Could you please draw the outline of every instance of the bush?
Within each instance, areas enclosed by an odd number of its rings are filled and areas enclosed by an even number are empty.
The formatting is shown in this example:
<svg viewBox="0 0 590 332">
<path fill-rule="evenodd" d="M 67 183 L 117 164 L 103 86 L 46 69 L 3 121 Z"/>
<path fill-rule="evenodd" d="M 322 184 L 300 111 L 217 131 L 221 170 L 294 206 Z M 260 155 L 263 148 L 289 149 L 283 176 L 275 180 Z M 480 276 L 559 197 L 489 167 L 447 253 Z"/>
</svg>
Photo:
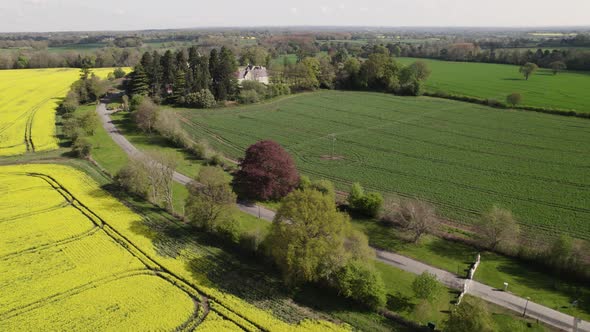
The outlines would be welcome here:
<svg viewBox="0 0 590 332">
<path fill-rule="evenodd" d="M 241 233 L 239 240 L 240 247 L 249 252 L 255 253 L 259 250 L 265 238 L 264 234 L 258 229 Z"/>
<path fill-rule="evenodd" d="M 478 299 L 470 298 L 468 300 L 464 300 L 460 305 L 452 309 L 445 323 L 444 332 L 471 332 L 475 331 L 482 332 L 491 332 L 495 331 L 494 324 L 486 306 L 484 302 Z"/>
<path fill-rule="evenodd" d="M 114 70 L 113 75 L 115 79 L 119 79 L 125 77 L 125 71 L 121 68 L 119 67 Z"/>
<path fill-rule="evenodd" d="M 522 100 L 522 97 L 520 93 L 511 93 L 511 94 L 507 96 L 506 101 L 508 104 L 514 106 L 520 104 Z"/>
<path fill-rule="evenodd" d="M 216 101 L 214 96 L 209 89 L 204 89 L 200 91 L 188 94 L 185 99 L 184 103 L 191 107 L 202 108 L 211 108 L 216 105 Z"/>
<path fill-rule="evenodd" d="M 83 137 L 78 137 L 74 142 L 73 146 L 72 147 L 72 151 L 77 157 L 82 158 L 88 158 L 90 155 L 92 149 L 92 145 L 89 140 Z"/>
<path fill-rule="evenodd" d="M 313 189 L 318 191 L 325 195 L 332 197 L 335 201 L 336 196 L 334 184 L 331 181 L 322 179 L 314 181 L 312 181 L 309 177 L 302 175 L 300 178 L 299 184 L 297 188 L 302 190 L 309 189 Z"/>
<path fill-rule="evenodd" d="M 479 220 L 478 229 L 479 235 L 483 244 L 491 250 L 496 249 L 498 245 L 502 244 L 510 246 L 514 245 L 519 235 L 520 230 L 518 224 L 510 211 L 494 206 L 491 210 L 482 215 L 480 222 Z"/>
<path fill-rule="evenodd" d="M 193 143 L 188 147 L 187 148 L 195 157 L 204 160 L 208 159 L 210 154 L 210 150 L 208 144 L 205 140 L 201 140 L 201 141 Z"/>
<path fill-rule="evenodd" d="M 358 213 L 371 217 L 377 217 L 380 211 L 383 204 L 383 198 L 381 194 L 375 192 L 371 193 L 365 194 L 362 186 L 358 183 L 354 183 L 351 189 L 348 199 L 350 209 Z"/>
<path fill-rule="evenodd" d="M 66 97 L 62 102 L 60 106 L 60 112 L 63 113 L 71 113 L 75 111 L 78 107 L 79 106 L 79 102 L 77 94 L 72 91 L 69 91 Z"/>
<path fill-rule="evenodd" d="M 341 295 L 355 300 L 371 308 L 376 309 L 385 306 L 386 302 L 386 291 L 383 281 L 381 277 L 374 267 L 362 261 L 356 260 L 352 260 L 336 273 L 334 281 L 334 287 L 338 290 Z"/>
<path fill-rule="evenodd" d="M 267 94 L 267 87 L 265 84 L 255 81 L 243 81 L 241 85 L 241 91 L 255 91 L 257 95 L 261 98 L 266 98 Z"/>
<path fill-rule="evenodd" d="M 132 95 L 129 110 L 133 112 L 134 111 L 136 110 L 138 106 L 142 103 L 143 99 L 146 98 L 145 96 L 137 94 Z"/>
<path fill-rule="evenodd" d="M 435 299 L 436 300 L 441 293 L 443 289 L 442 285 L 440 283 L 437 279 L 436 275 L 427 272 L 423 272 L 423 273 L 415 278 L 412 284 L 412 289 L 417 298 L 426 300 L 432 303 Z"/>
<path fill-rule="evenodd" d="M 359 213 L 360 212 L 370 217 L 376 217 L 379 215 L 383 202 L 383 198 L 381 194 L 374 192 L 366 194 L 361 200 Z"/>
<path fill-rule="evenodd" d="M 223 167 L 225 163 L 222 155 L 218 153 L 215 153 L 209 158 L 208 163 L 210 165 L 217 166 L 221 166 Z"/>
<path fill-rule="evenodd" d="M 280 83 L 274 83 L 267 86 L 267 97 L 270 98 L 279 96 L 283 95 L 287 95 L 291 94 L 291 90 L 288 84 Z"/>
<path fill-rule="evenodd" d="M 148 196 L 149 184 L 144 173 L 143 169 L 139 166 L 137 161 L 131 160 L 128 164 L 119 171 L 115 177 L 115 182 L 118 186 L 120 188 L 129 193 L 131 193 L 139 196 L 145 198 Z"/>
<path fill-rule="evenodd" d="M 416 244 L 423 235 L 433 231 L 436 226 L 437 220 L 434 206 L 426 202 L 418 200 L 405 200 L 400 204 L 396 218 L 405 229 L 413 234 L 413 242 Z"/>
<path fill-rule="evenodd" d="M 158 118 L 159 108 L 150 99 L 146 97 L 142 97 L 140 104 L 136 108 L 132 115 L 135 122 L 138 128 L 145 132 L 149 133 L 155 128 Z M 132 101 L 135 99 L 135 95 Z"/>
<path fill-rule="evenodd" d="M 258 102 L 260 98 L 257 92 L 253 90 L 245 90 L 240 92 L 240 94 L 238 98 L 241 104 L 250 104 Z"/>
</svg>

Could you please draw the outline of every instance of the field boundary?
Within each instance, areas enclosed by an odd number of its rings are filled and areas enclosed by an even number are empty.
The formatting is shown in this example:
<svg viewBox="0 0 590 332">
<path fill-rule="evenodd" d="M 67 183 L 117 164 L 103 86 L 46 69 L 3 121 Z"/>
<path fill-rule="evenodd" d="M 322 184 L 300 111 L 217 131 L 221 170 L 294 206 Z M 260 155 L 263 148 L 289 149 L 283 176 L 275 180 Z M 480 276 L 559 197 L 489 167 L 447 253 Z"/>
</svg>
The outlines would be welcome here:
<svg viewBox="0 0 590 332">
<path fill-rule="evenodd" d="M 186 326 L 186 330 L 192 330 L 201 323 L 205 319 L 208 312 L 212 310 L 241 327 L 251 330 L 244 322 L 250 324 L 256 328 L 263 331 L 268 329 L 233 311 L 222 304 L 216 298 L 211 296 L 180 276 L 178 276 L 171 271 L 160 264 L 143 251 L 127 238 L 76 198 L 69 190 L 64 187 L 53 177 L 42 173 L 26 173 L 26 174 L 39 177 L 43 179 L 51 185 L 59 187 L 58 191 L 69 201 L 78 203 L 72 203 L 72 206 L 78 209 L 92 221 L 97 226 L 132 255 L 138 259 L 153 273 L 159 276 L 186 293 L 190 297 L 198 302 L 203 310 L 202 314 L 198 320 L 194 320 L 194 324 L 187 322 L 182 326 Z M 210 299 L 215 301 L 217 305 L 225 308 L 221 312 L 209 306 Z M 240 319 L 240 321 L 223 313 L 225 310 L 229 311 L 234 315 Z"/>
<path fill-rule="evenodd" d="M 423 96 L 459 101 L 487 106 L 498 109 L 508 109 L 528 111 L 556 115 L 581 118 L 586 119 L 590 119 L 590 113 L 586 113 L 573 110 L 569 110 L 556 108 L 549 108 L 520 105 L 509 106 L 499 101 L 492 99 L 474 97 L 463 95 L 451 94 L 440 91 L 428 91 L 423 93 Z"/>
<path fill-rule="evenodd" d="M 44 180 L 64 197 L 72 206 L 78 210 L 85 216 L 95 225 L 95 229 L 100 229 L 104 231 L 106 235 L 116 242 L 126 251 L 141 262 L 146 268 L 146 272 L 157 276 L 163 279 L 186 294 L 197 304 L 194 312 L 189 321 L 185 322 L 177 329 L 191 331 L 205 319 L 209 309 L 207 298 L 201 295 L 199 291 L 188 282 L 161 265 L 151 258 L 131 241 L 114 228 L 98 215 L 75 197 L 72 193 L 51 176 L 46 174 L 30 172 L 23 174 L 40 178 Z"/>
</svg>

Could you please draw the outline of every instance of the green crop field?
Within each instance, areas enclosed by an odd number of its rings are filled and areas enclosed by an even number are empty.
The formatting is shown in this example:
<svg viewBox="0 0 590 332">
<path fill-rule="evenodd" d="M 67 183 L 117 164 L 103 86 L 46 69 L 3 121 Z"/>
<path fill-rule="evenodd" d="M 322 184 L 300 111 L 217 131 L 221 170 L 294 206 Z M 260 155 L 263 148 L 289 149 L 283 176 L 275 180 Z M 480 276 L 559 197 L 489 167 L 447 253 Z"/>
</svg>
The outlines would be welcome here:
<svg viewBox="0 0 590 332">
<path fill-rule="evenodd" d="M 565 72 L 554 75 L 549 69 L 540 69 L 526 81 L 519 71 L 519 66 L 512 65 L 441 61 L 435 60 L 408 58 L 399 58 L 402 63 L 407 64 L 419 60 L 427 62 L 432 71 L 431 76 L 426 83 L 427 92 L 445 92 L 450 94 L 492 99 L 504 102 L 507 96 L 515 91 L 523 96 L 522 105 L 529 106 L 571 110 L 590 113 L 590 95 L 588 91 L 590 84 L 590 73 L 576 72 Z"/>
<path fill-rule="evenodd" d="M 540 231 L 550 233 L 562 232 L 590 240 L 590 191 L 589 160 L 590 120 L 520 111 L 503 110 L 443 99 L 424 97 L 400 97 L 376 93 L 330 91 L 295 95 L 263 104 L 211 110 L 180 110 L 176 112 L 194 139 L 208 139 L 213 146 L 232 158 L 241 158 L 246 147 L 262 139 L 273 139 L 282 144 L 293 156 L 301 172 L 316 178 L 332 179 L 343 190 L 357 180 L 370 189 L 403 196 L 416 196 L 434 203 L 444 216 L 466 223 L 473 222 L 481 213 L 496 204 L 511 210 L 522 223 Z"/>
</svg>

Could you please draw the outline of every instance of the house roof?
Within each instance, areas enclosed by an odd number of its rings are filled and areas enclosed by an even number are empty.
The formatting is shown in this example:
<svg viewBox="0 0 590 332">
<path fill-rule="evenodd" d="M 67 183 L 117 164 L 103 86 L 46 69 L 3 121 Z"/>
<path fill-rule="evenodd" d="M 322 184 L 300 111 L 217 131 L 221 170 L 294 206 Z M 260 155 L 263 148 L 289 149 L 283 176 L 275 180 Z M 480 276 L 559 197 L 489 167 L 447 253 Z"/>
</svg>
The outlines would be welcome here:
<svg viewBox="0 0 590 332">
<path fill-rule="evenodd" d="M 254 79 L 262 78 L 264 77 L 268 77 L 268 73 L 266 68 L 262 66 L 257 66 L 249 65 L 244 68 L 238 71 L 236 76 L 240 79 L 245 79 L 248 74 L 250 73 Z"/>
</svg>

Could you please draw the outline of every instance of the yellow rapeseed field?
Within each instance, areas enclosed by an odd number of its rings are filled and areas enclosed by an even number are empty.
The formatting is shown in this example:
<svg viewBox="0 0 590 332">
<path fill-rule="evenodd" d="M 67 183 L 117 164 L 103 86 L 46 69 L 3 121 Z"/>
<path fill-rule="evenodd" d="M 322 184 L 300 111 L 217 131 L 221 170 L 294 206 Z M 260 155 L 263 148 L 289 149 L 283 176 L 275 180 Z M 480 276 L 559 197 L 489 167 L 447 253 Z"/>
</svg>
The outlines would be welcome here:
<svg viewBox="0 0 590 332">
<path fill-rule="evenodd" d="M 72 169 L 66 167 L 49 165 L 0 166 L 0 331 L 18 331 L 61 330 L 65 331 L 98 330 L 126 331 L 137 330 L 174 330 L 194 321 L 199 309 L 190 294 L 170 282 L 165 273 L 157 273 L 141 256 L 122 245 L 124 241 L 109 234 L 109 229 L 75 195 L 85 190 L 84 198 L 89 199 L 93 193 L 100 190 L 97 184 Z M 84 186 L 74 193 L 59 185 L 59 178 L 72 177 L 70 185 L 77 181 Z M 127 210 L 120 203 L 111 209 Z M 91 199 L 99 201 L 107 196 L 103 194 Z"/>
<path fill-rule="evenodd" d="M 48 69 L 0 70 L 0 156 L 4 156 L 20 154 L 30 151 L 45 151 L 57 148 L 57 140 L 55 136 L 55 112 L 61 98 L 65 96 L 71 84 L 79 78 L 79 69 L 71 68 L 54 68 Z M 110 68 L 93 69 L 93 71 L 97 76 L 105 78 L 114 69 Z"/>
<path fill-rule="evenodd" d="M 202 275 L 190 270 L 191 262 L 199 258 L 199 253 L 181 249 L 175 257 L 159 251 L 153 243 L 155 234 L 144 225 L 141 217 L 99 187 L 97 183 L 85 173 L 69 166 L 49 164 L 28 164 L 22 165 L 0 166 L 0 304 L 0 325 L 3 331 L 22 330 L 158 330 L 191 329 L 200 323 L 197 329 L 205 331 L 234 330 L 309 331 L 326 331 L 347 330 L 346 326 L 336 325 L 330 322 L 306 320 L 297 325 L 288 324 L 273 315 L 217 288 Z M 205 295 L 207 306 L 203 305 Z"/>
</svg>

